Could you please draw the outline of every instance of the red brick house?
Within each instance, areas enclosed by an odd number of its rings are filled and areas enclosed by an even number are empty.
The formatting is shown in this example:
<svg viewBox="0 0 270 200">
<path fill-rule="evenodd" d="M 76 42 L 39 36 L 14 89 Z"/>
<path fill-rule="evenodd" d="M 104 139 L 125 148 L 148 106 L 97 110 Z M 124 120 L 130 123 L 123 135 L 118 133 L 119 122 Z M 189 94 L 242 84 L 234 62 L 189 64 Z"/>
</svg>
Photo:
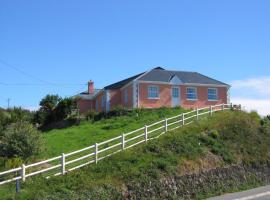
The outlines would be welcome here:
<svg viewBox="0 0 270 200">
<path fill-rule="evenodd" d="M 180 106 L 186 108 L 196 108 L 225 103 L 229 103 L 229 92 L 230 86 L 224 83 L 196 72 L 172 71 L 158 67 L 151 70 L 112 84 L 107 86 L 100 90 L 94 89 L 94 84 L 91 80 L 88 84 L 88 90 L 77 95 L 77 102 L 80 113 L 84 113 L 90 110 L 93 110 L 98 112 L 103 111 L 108 112 L 116 106 L 120 105 L 126 108 L 147 108 L 170 107 Z"/>
</svg>

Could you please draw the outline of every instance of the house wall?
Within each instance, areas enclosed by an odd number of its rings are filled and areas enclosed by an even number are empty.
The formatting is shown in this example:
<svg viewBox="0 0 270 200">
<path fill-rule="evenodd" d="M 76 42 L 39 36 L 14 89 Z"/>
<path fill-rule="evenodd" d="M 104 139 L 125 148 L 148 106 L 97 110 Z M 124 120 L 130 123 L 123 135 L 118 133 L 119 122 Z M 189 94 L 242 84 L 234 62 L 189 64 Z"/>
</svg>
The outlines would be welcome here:
<svg viewBox="0 0 270 200">
<path fill-rule="evenodd" d="M 226 104 L 227 102 L 227 87 L 217 87 L 195 86 L 181 86 L 181 101 L 182 107 L 187 108 L 199 108 L 213 105 L 222 104 L 222 103 Z M 194 101 L 190 100 L 187 100 L 186 95 L 186 88 L 188 87 L 195 87 L 197 88 L 197 92 L 198 100 Z M 208 101 L 208 88 L 217 88 L 218 100 L 216 101 Z"/>
<path fill-rule="evenodd" d="M 227 103 L 227 87 L 219 87 L 197 86 L 186 86 L 180 85 L 180 105 L 178 106 L 181 106 L 185 108 L 194 108 L 192 109 L 199 108 L 214 105 L 225 103 Z M 172 105 L 172 89 L 173 85 L 167 84 L 142 83 L 140 83 L 139 86 L 139 107 L 150 108 L 156 108 L 164 106 L 167 107 L 171 107 Z M 159 86 L 160 97 L 157 99 L 148 99 L 148 86 L 152 86 L 150 85 Z M 198 100 L 194 101 L 190 100 L 187 100 L 186 95 L 186 88 L 188 87 L 196 87 L 197 89 L 197 94 Z M 208 88 L 217 88 L 218 92 L 218 100 L 216 101 L 208 101 Z"/>
<path fill-rule="evenodd" d="M 133 108 L 133 86 L 131 83 L 130 85 L 121 90 L 121 105 L 126 108 Z M 125 90 L 127 90 L 128 96 L 128 100 L 129 101 L 125 102 Z"/>
<path fill-rule="evenodd" d="M 100 112 L 105 111 L 106 106 L 105 104 L 103 108 L 102 105 L 102 96 L 104 95 L 104 91 L 103 91 L 99 93 L 98 96 L 97 95 L 94 101 L 93 109 L 97 112 Z M 98 110 L 96 110 L 96 102 L 98 102 Z"/>
<path fill-rule="evenodd" d="M 172 103 L 171 92 L 171 85 L 166 84 L 162 84 L 144 83 L 138 83 L 139 85 L 139 107 L 144 108 L 150 108 L 167 107 L 171 107 Z M 158 99 L 148 99 L 148 86 L 152 86 L 151 85 L 159 86 L 159 90 L 160 94 Z"/>
<path fill-rule="evenodd" d="M 180 106 L 186 108 L 190 108 L 194 109 L 218 104 L 227 103 L 227 95 L 228 87 L 219 87 L 197 86 L 190 86 L 180 85 Z M 139 103 L 138 107 L 151 108 L 168 107 L 172 107 L 172 89 L 173 85 L 169 84 L 142 83 L 138 83 L 139 85 Z M 126 108 L 133 108 L 133 85 L 131 84 L 123 89 L 109 90 L 109 105 L 110 111 L 117 106 L 120 105 Z M 81 100 L 83 99 L 77 101 L 78 105 L 79 111 L 83 114 L 90 110 L 98 111 L 96 112 L 106 111 L 106 104 L 102 108 L 102 97 L 105 92 L 103 91 L 93 100 Z M 159 99 L 148 99 L 148 86 L 152 85 L 159 86 Z M 187 100 L 186 95 L 186 87 L 197 87 L 197 92 L 198 100 Z M 218 101 L 208 101 L 208 88 L 217 88 L 218 92 Z M 126 88 L 128 92 L 128 102 L 124 102 L 124 92 Z M 98 103 L 98 110 L 96 110 L 96 100 Z"/>
<path fill-rule="evenodd" d="M 93 109 L 93 101 L 91 100 L 78 99 L 77 102 L 78 109 L 80 114 L 85 114 L 89 111 Z"/>
<path fill-rule="evenodd" d="M 115 89 L 117 90 L 111 90 L 109 91 L 110 97 L 110 110 L 111 110 L 117 106 L 120 105 L 122 105 L 121 96 L 121 90 L 119 89 Z"/>
</svg>

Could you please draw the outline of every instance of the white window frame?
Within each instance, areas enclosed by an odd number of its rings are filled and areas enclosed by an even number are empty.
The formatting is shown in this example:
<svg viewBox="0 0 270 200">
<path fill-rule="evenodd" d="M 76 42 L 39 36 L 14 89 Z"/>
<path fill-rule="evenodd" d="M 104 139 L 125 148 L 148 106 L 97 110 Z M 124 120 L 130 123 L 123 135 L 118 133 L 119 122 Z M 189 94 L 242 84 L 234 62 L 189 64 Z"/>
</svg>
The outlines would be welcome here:
<svg viewBox="0 0 270 200">
<path fill-rule="evenodd" d="M 159 86 L 153 85 L 149 85 L 148 88 L 148 99 L 159 99 L 160 97 L 160 93 Z M 157 96 L 152 96 L 150 95 L 154 93 L 151 93 L 154 91 L 150 91 L 151 89 L 152 88 L 156 88 L 157 92 Z"/>
<path fill-rule="evenodd" d="M 124 90 L 124 103 L 127 104 L 128 102 L 128 89 L 126 87 Z"/>
<path fill-rule="evenodd" d="M 218 89 L 217 88 L 207 88 L 207 95 L 208 101 L 218 101 Z M 209 99 L 209 89 L 211 90 L 215 90 L 216 92 L 216 99 Z"/>
<path fill-rule="evenodd" d="M 190 101 L 197 101 L 198 100 L 198 96 L 197 89 L 196 87 L 186 87 L 186 99 Z M 191 94 L 189 93 L 188 93 L 188 89 L 194 89 L 196 97 L 197 98 L 191 99 L 193 98 L 188 98 L 188 94 Z"/>
</svg>

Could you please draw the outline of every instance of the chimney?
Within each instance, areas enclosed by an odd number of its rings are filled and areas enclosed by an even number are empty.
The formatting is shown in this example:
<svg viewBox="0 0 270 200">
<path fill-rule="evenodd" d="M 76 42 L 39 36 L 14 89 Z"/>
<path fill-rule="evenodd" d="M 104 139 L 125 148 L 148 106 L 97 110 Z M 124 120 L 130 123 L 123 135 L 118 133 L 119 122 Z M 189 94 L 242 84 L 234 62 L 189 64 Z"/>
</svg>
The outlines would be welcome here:
<svg viewBox="0 0 270 200">
<path fill-rule="evenodd" d="M 90 94 L 94 94 L 94 83 L 91 79 L 88 83 L 88 93 Z"/>
</svg>

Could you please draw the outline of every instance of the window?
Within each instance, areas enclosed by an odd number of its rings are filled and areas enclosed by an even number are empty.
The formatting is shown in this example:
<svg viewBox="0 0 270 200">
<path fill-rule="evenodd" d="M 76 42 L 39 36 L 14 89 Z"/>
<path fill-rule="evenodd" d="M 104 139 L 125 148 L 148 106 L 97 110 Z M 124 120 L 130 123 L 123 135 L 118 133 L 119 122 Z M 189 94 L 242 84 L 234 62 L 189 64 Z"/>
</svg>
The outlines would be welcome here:
<svg viewBox="0 0 270 200">
<path fill-rule="evenodd" d="M 128 90 L 126 88 L 124 91 L 124 103 L 127 104 L 128 102 Z"/>
<path fill-rule="evenodd" d="M 179 96 L 179 88 L 175 87 L 173 87 L 172 90 L 172 97 L 174 98 L 178 98 Z"/>
<path fill-rule="evenodd" d="M 157 86 L 149 86 L 148 89 L 148 98 L 151 99 L 158 99 L 159 97 L 159 87 Z"/>
<path fill-rule="evenodd" d="M 197 100 L 197 88 L 192 87 L 188 87 L 187 89 L 186 87 L 186 92 L 187 100 Z"/>
<path fill-rule="evenodd" d="M 210 101 L 214 101 L 218 100 L 217 91 L 217 89 L 215 88 L 208 88 L 208 100 Z"/>
</svg>

